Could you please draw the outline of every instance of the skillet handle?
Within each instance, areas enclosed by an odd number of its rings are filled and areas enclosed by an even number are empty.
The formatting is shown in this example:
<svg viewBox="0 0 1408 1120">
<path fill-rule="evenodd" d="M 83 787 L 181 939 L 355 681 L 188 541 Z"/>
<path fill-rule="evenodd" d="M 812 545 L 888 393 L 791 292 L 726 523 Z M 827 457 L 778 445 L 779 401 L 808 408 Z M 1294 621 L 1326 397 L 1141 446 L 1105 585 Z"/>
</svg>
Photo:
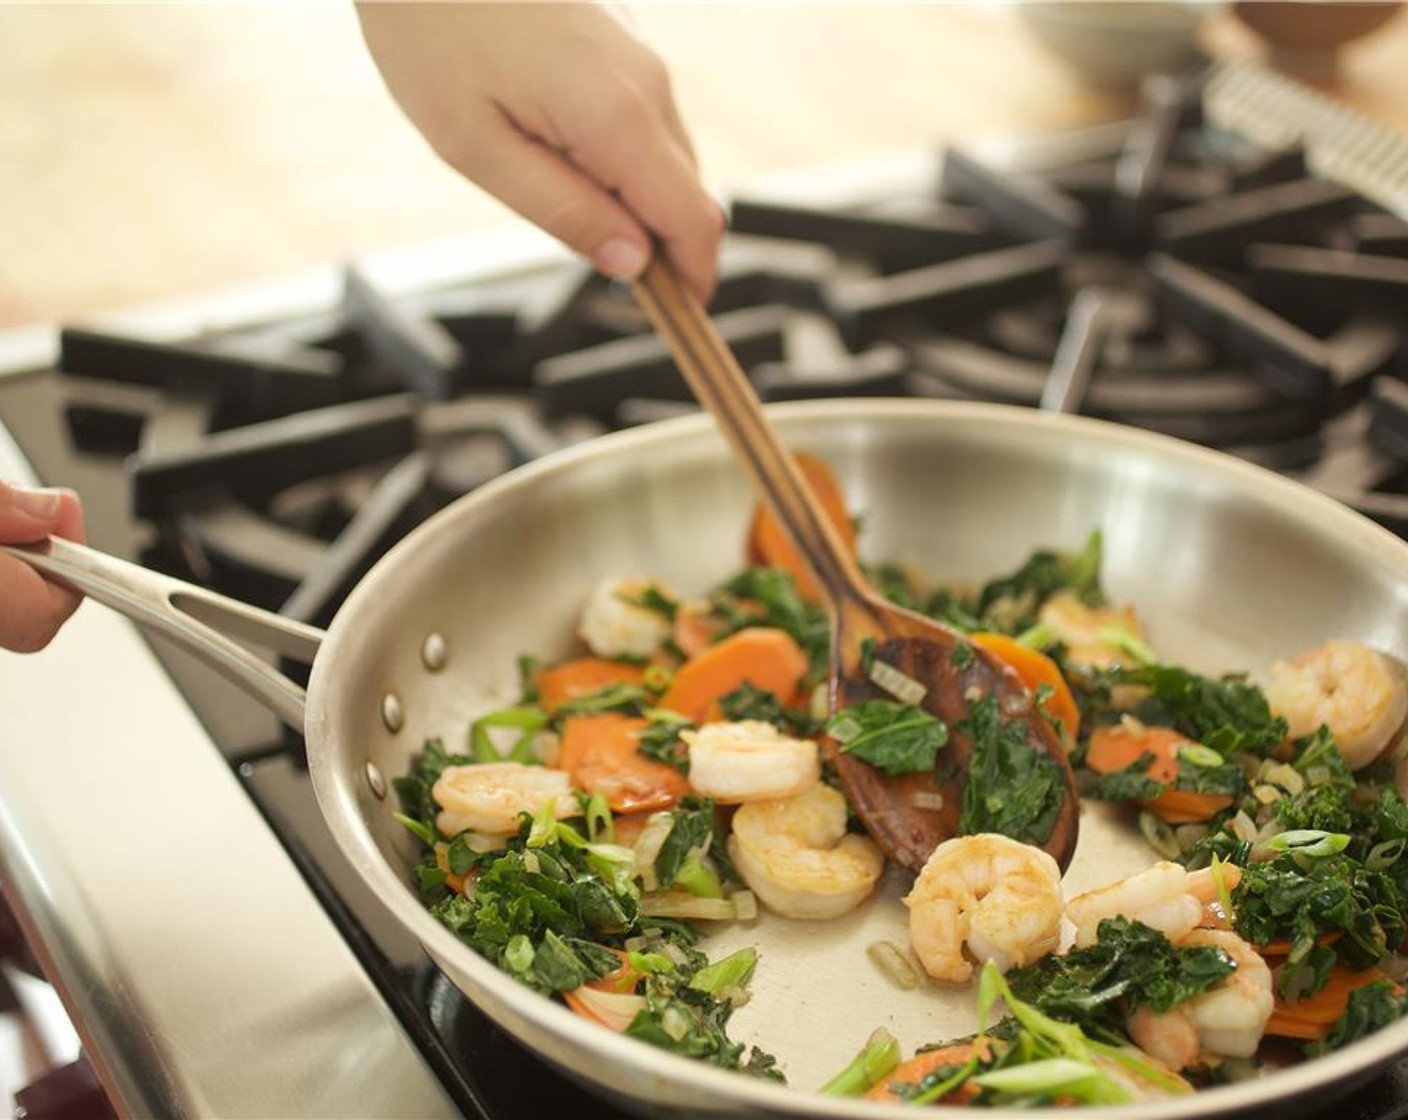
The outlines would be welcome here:
<svg viewBox="0 0 1408 1120">
<path fill-rule="evenodd" d="M 30 546 L 0 545 L 0 550 L 115 610 L 140 625 L 170 639 L 246 690 L 292 728 L 303 730 L 306 691 L 249 650 L 244 643 L 260 646 L 310 665 L 325 635 L 321 630 L 155 572 L 70 541 L 52 537 Z"/>
</svg>

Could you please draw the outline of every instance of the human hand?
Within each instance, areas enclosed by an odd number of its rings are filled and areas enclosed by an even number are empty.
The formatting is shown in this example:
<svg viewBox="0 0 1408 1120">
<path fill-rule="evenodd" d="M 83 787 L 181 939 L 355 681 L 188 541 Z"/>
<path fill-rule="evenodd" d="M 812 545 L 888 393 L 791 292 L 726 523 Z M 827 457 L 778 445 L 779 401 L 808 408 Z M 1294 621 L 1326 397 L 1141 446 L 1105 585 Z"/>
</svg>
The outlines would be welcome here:
<svg viewBox="0 0 1408 1120">
<path fill-rule="evenodd" d="M 690 286 L 707 303 L 714 286 L 724 214 L 700 184 L 692 147 L 675 106 L 665 65 L 606 9 L 593 4 L 482 3 L 365 3 L 357 5 L 364 37 L 392 95 L 443 160 L 616 279 L 635 279 L 648 262 L 654 233 Z"/>
<path fill-rule="evenodd" d="M 47 580 L 23 560 L 0 554 L 0 647 L 17 652 L 33 652 L 45 647 L 80 603 L 80 595 Z M 9 485 L 0 480 L 0 544 L 27 544 L 54 535 L 81 542 L 85 540 L 83 511 L 79 499 L 72 491 L 48 489 L 38 490 Z"/>
</svg>

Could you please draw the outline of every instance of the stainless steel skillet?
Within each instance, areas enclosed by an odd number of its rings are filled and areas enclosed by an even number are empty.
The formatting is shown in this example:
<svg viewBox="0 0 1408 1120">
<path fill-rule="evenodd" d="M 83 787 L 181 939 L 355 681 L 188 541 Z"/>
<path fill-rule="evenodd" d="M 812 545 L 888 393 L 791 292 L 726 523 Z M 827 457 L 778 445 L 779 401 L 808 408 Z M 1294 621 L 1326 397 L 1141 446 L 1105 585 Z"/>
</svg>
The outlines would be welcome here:
<svg viewBox="0 0 1408 1120">
<path fill-rule="evenodd" d="M 700 591 L 738 568 L 753 493 L 706 417 L 692 417 L 604 438 L 534 463 L 463 498 L 409 535 L 363 579 L 323 637 L 314 632 L 123 567 L 93 577 L 84 554 L 34 559 L 109 602 L 143 577 L 149 622 L 185 618 L 169 601 L 222 628 L 237 614 L 243 636 L 315 658 L 303 719 L 317 799 L 346 857 L 382 901 L 474 1002 L 521 1040 L 577 1076 L 644 1104 L 671 1111 L 827 1116 L 911 1113 L 809 1095 L 880 1024 L 898 1035 L 906 1049 L 971 1031 L 973 992 L 898 992 L 868 963 L 864 946 L 880 937 L 904 940 L 899 875 L 863 913 L 823 925 L 763 920 L 716 931 L 718 951 L 749 942 L 762 950 L 753 1001 L 734 1017 L 734 1034 L 778 1053 L 795 1088 L 783 1089 L 701 1066 L 608 1033 L 525 989 L 462 946 L 420 907 L 405 872 L 412 848 L 384 791 L 428 735 L 457 742 L 471 716 L 513 696 L 518 653 L 566 654 L 585 593 L 604 575 L 651 574 L 686 592 Z M 1099 422 L 1004 407 L 909 401 L 842 401 L 771 408 L 789 445 L 814 451 L 831 461 L 864 522 L 864 556 L 904 561 L 935 578 L 976 578 L 1012 567 L 1036 545 L 1075 546 L 1096 525 L 1106 531 L 1106 585 L 1114 598 L 1135 601 L 1161 654 L 1206 671 L 1264 668 L 1269 661 L 1333 636 L 1353 637 L 1408 656 L 1408 547 L 1363 518 L 1287 480 L 1203 449 Z M 1164 1117 L 1247 1113 L 1361 1077 L 1408 1049 L 1407 1022 L 1332 1056 L 1259 1080 L 1120 1114 Z M 1086 806 L 1068 884 L 1075 890 L 1117 877 L 1150 861 L 1143 844 L 1102 806 Z M 305 698 L 256 662 L 246 667 L 246 683 L 295 723 Z M 444 659 L 425 656 L 431 634 L 443 643 Z"/>
</svg>

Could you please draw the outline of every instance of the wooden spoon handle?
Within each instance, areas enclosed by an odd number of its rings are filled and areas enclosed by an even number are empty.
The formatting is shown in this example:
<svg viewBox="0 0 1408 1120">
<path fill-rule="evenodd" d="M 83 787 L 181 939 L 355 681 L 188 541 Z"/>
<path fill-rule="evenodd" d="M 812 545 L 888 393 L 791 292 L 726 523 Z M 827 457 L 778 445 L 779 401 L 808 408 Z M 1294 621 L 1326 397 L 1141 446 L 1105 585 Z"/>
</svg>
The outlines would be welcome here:
<svg viewBox="0 0 1408 1120">
<path fill-rule="evenodd" d="M 752 477 L 757 489 L 810 565 L 838 613 L 843 602 L 863 600 L 867 594 L 865 581 L 834 527 L 807 486 L 802 473 L 764 412 L 760 401 L 733 354 L 695 295 L 686 287 L 663 252 L 657 251 L 644 274 L 634 285 L 635 296 L 666 343 L 696 398 L 714 417 Z"/>
</svg>

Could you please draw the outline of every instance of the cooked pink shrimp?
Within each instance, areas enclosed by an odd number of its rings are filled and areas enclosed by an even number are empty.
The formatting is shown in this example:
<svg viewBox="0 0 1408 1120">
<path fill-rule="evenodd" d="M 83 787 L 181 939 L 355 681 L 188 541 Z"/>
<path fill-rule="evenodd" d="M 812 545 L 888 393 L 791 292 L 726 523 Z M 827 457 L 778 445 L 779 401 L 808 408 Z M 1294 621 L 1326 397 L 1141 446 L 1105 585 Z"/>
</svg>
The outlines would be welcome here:
<svg viewBox="0 0 1408 1120">
<path fill-rule="evenodd" d="M 1179 941 L 1196 928 L 1202 919 L 1205 905 L 1217 898 L 1217 887 L 1209 868 L 1190 873 L 1180 865 L 1167 861 L 1159 861 L 1146 870 L 1116 882 L 1073 897 L 1066 904 L 1066 915 L 1076 927 L 1076 946 L 1085 947 L 1096 942 L 1099 923 L 1105 919 L 1121 916 L 1136 920 L 1162 932 L 1172 941 Z M 1225 889 L 1232 890 L 1240 880 L 1240 868 L 1226 864 L 1222 870 Z"/>
<path fill-rule="evenodd" d="M 974 834 L 950 839 L 936 847 L 904 901 L 909 910 L 911 946 L 925 969 L 934 979 L 954 983 L 965 983 L 972 975 L 974 961 L 993 960 L 1003 971 L 1035 961 L 1058 946 L 1062 913 L 1059 866 L 1047 852 L 998 834 Z"/>
<path fill-rule="evenodd" d="M 1231 931 L 1196 929 L 1177 943 L 1181 946 L 1210 946 L 1224 950 L 1236 962 L 1236 971 L 1205 992 L 1160 1015 L 1144 1007 L 1138 1008 L 1129 1020 L 1130 1036 L 1144 1051 L 1175 1070 L 1193 1065 L 1203 1054 L 1227 1057 L 1251 1057 L 1257 1050 L 1273 1009 L 1272 975 L 1265 961 L 1250 944 Z"/>
</svg>

